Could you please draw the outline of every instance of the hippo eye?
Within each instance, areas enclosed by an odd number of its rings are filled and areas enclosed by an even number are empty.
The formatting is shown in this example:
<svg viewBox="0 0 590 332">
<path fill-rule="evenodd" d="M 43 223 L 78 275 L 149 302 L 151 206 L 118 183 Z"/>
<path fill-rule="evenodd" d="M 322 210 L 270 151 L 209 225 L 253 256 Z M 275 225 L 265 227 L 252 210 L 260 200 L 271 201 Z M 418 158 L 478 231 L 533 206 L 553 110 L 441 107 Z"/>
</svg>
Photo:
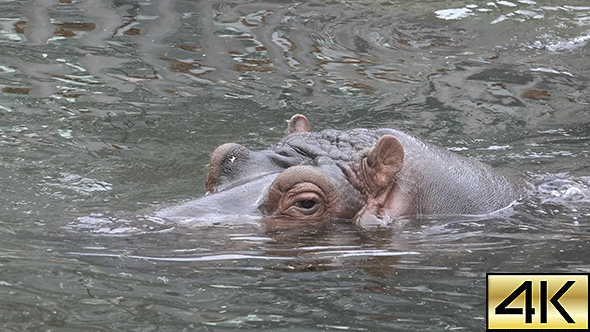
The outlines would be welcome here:
<svg viewBox="0 0 590 332">
<path fill-rule="evenodd" d="M 302 200 L 297 203 L 299 207 L 303 208 L 304 209 L 309 209 L 313 208 L 316 204 L 316 202 L 312 200 Z"/>
<path fill-rule="evenodd" d="M 333 184 L 331 179 L 319 170 L 313 167 L 300 165 L 290 167 L 279 174 L 269 188 L 266 202 L 258 208 L 265 215 L 284 218 L 290 218 L 303 220 L 331 218 L 335 213 L 338 214 L 341 208 L 338 204 L 339 202 L 335 184 Z"/>
<path fill-rule="evenodd" d="M 308 218 L 312 217 L 315 218 L 321 216 L 325 209 L 324 199 L 317 192 L 311 191 L 305 191 L 299 192 L 295 190 L 287 194 L 283 199 L 281 204 L 282 208 L 282 214 L 297 218 Z"/>
</svg>

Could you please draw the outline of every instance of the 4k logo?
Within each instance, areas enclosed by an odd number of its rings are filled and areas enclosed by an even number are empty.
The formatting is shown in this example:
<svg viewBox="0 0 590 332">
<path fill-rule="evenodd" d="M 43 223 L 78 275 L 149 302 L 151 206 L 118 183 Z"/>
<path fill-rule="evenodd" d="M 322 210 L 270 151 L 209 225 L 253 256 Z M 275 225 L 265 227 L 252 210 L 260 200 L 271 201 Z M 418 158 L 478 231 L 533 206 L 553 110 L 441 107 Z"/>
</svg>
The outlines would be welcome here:
<svg viewBox="0 0 590 332">
<path fill-rule="evenodd" d="M 589 280 L 587 274 L 558 275 L 554 274 L 531 275 L 513 274 L 487 274 L 487 330 L 558 330 L 567 330 L 588 331 L 589 327 L 588 322 L 588 285 Z"/>
</svg>

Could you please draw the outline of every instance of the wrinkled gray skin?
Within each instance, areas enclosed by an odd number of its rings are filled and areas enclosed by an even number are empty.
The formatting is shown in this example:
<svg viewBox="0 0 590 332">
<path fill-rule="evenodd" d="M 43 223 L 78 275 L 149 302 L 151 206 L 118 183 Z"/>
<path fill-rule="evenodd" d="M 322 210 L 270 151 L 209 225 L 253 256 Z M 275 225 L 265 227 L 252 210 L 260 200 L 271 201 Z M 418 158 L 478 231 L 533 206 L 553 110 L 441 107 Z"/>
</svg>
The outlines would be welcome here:
<svg viewBox="0 0 590 332">
<path fill-rule="evenodd" d="M 290 121 L 286 137 L 269 150 L 253 151 L 235 143 L 223 144 L 212 155 L 206 186 L 209 194 L 205 197 L 159 211 L 159 217 L 185 222 L 205 218 L 217 218 L 228 215 L 257 216 L 279 220 L 351 219 L 361 226 L 385 224 L 392 219 L 418 215 L 486 215 L 508 207 L 521 196 L 521 187 L 487 165 L 455 154 L 393 129 L 381 129 L 377 130 L 357 129 L 347 131 L 329 130 L 310 132 L 307 118 L 296 114 Z"/>
</svg>

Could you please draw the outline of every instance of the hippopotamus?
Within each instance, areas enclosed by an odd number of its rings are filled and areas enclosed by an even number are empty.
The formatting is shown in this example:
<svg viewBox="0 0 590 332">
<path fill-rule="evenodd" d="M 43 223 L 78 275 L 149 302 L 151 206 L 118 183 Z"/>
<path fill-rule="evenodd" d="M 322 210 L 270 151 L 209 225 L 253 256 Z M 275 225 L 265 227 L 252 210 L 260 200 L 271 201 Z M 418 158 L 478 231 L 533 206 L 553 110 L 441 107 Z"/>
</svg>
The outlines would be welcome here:
<svg viewBox="0 0 590 332">
<path fill-rule="evenodd" d="M 212 154 L 206 181 L 207 196 L 162 210 L 157 213 L 160 217 L 188 222 L 213 216 L 234 215 L 261 217 L 266 220 L 304 221 L 345 219 L 360 225 L 385 225 L 395 219 L 415 216 L 436 215 L 487 215 L 509 207 L 522 196 L 522 188 L 517 182 L 481 162 L 464 157 L 395 129 L 378 129 L 326 130 L 311 133 L 308 118 L 299 114 L 290 118 L 285 137 L 272 147 L 261 151 L 252 151 L 237 143 L 229 143 L 219 146 Z"/>
</svg>

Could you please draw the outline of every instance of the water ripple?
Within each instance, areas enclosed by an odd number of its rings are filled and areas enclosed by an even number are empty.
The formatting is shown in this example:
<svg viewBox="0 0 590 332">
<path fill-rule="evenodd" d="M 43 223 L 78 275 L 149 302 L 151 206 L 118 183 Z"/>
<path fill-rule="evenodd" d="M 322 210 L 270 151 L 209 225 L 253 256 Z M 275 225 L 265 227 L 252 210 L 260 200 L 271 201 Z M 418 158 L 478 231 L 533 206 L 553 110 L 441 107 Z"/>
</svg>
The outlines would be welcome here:
<svg viewBox="0 0 590 332">
<path fill-rule="evenodd" d="M 246 259 L 247 260 L 286 260 L 293 259 L 290 257 L 276 257 L 262 256 L 238 254 L 224 254 L 204 256 L 188 257 L 158 257 L 134 255 L 119 254 L 95 253 L 69 252 L 66 254 L 72 255 L 94 257 L 107 257 L 114 258 L 135 259 L 151 261 L 176 262 L 204 262 L 213 261 L 236 260 Z"/>
</svg>

